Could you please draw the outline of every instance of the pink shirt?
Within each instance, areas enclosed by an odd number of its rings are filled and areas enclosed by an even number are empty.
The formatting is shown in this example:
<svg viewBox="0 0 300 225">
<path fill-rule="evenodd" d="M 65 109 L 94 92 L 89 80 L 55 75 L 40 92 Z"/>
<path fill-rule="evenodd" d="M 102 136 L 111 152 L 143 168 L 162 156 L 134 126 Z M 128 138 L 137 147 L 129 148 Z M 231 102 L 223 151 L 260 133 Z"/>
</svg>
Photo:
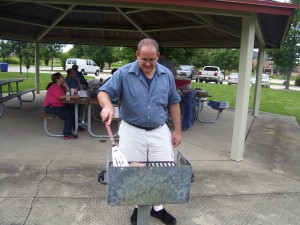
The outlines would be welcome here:
<svg viewBox="0 0 300 225">
<path fill-rule="evenodd" d="M 45 107 L 51 105 L 55 107 L 59 107 L 67 105 L 61 101 L 60 98 L 61 96 L 65 95 L 65 93 L 63 89 L 55 83 L 51 85 L 47 91 L 45 101 L 44 99 L 43 106 Z"/>
</svg>

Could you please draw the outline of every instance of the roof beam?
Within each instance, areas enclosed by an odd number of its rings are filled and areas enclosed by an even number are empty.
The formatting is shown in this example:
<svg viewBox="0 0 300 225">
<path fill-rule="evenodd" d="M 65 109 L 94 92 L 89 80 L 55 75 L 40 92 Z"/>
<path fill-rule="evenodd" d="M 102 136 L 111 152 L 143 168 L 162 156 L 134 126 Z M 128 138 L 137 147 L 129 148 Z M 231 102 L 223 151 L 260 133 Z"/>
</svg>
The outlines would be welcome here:
<svg viewBox="0 0 300 225">
<path fill-rule="evenodd" d="M 172 30 L 192 29 L 198 28 L 207 27 L 207 25 L 203 25 L 191 22 L 187 22 L 185 23 L 169 24 L 165 24 L 157 26 L 148 26 L 143 30 L 146 32 L 156 32 Z"/>
<path fill-rule="evenodd" d="M 214 29 L 220 31 L 224 32 L 231 35 L 235 37 L 240 37 L 241 35 L 241 31 L 230 26 L 220 23 L 216 21 L 210 16 L 206 15 L 194 14 L 190 14 L 179 12 L 169 12 L 171 13 L 178 16 L 182 17 L 200 24 L 209 26 Z"/>
<path fill-rule="evenodd" d="M 131 40 L 109 39 L 102 39 L 80 38 L 68 38 L 58 37 L 60 38 L 52 37 L 44 37 L 43 42 L 51 43 L 74 44 L 81 44 L 83 43 L 92 45 L 115 46 L 136 46 L 137 43 L 136 40 Z M 175 47 L 182 48 L 180 47 L 191 48 L 239 48 L 240 46 L 240 40 L 232 40 L 224 41 L 220 42 L 219 40 L 212 41 L 214 40 L 202 40 L 200 41 L 189 41 L 188 43 L 185 41 L 168 41 L 160 42 L 161 45 L 165 47 Z"/>
<path fill-rule="evenodd" d="M 261 46 L 265 46 L 266 43 L 265 42 L 263 27 L 261 25 L 260 19 L 261 18 L 257 17 L 255 27 L 255 34 L 260 45 Z"/>
<path fill-rule="evenodd" d="M 120 14 L 124 17 L 134 26 L 144 35 L 149 38 L 150 37 L 142 28 L 138 21 L 135 20 L 135 18 L 129 15 L 128 15 L 121 10 L 120 8 L 116 8 L 117 12 L 118 10 Z"/>
<path fill-rule="evenodd" d="M 206 15 L 194 14 L 202 20 L 208 25 L 209 25 L 213 28 L 219 31 L 232 35 L 232 36 L 240 38 L 241 36 L 241 31 L 225 24 L 216 21 L 210 16 Z"/>
<path fill-rule="evenodd" d="M 93 24 L 82 24 L 64 23 L 60 23 L 54 28 L 61 29 L 68 29 L 87 30 L 101 30 L 116 31 L 135 32 L 139 32 L 137 29 L 132 26 L 118 25 L 113 25 L 99 24 L 101 25 Z"/>
<path fill-rule="evenodd" d="M 1 32 L 0 30 L 0 36 L 5 37 L 5 39 L 17 40 L 22 41 L 34 42 L 35 41 L 31 35 L 30 36 L 28 35 L 18 34 L 7 32 Z"/>
<path fill-rule="evenodd" d="M 47 33 L 55 27 L 59 22 L 60 21 L 77 5 L 71 5 L 68 9 L 61 13 L 56 16 L 56 17 L 53 21 L 51 25 L 46 29 L 38 34 L 36 41 L 39 42 L 45 37 Z"/>
<path fill-rule="evenodd" d="M 2 19 L 6 21 L 10 21 L 19 23 L 32 25 L 42 27 L 49 27 L 49 25 L 48 24 L 41 21 L 42 20 L 37 20 L 31 19 L 27 17 L 21 16 L 15 16 L 11 14 L 1 13 L 0 14 L 0 19 Z"/>
</svg>

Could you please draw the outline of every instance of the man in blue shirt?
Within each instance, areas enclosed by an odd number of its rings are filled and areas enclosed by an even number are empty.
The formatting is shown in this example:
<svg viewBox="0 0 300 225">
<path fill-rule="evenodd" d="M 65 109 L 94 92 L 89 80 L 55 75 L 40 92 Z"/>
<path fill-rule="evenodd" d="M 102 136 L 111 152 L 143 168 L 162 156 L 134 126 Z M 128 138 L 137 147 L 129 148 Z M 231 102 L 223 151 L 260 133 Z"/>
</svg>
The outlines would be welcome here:
<svg viewBox="0 0 300 225">
<path fill-rule="evenodd" d="M 78 79 L 76 71 L 73 69 L 68 69 L 67 72 L 67 78 L 66 76 L 65 80 L 68 85 L 69 89 L 71 89 L 71 88 L 79 90 L 80 88 L 80 83 Z"/>
<path fill-rule="evenodd" d="M 69 90 L 73 89 L 72 88 L 77 90 L 77 91 L 81 89 L 81 85 L 78 77 L 77 76 L 77 71 L 71 68 L 67 70 L 67 78 L 66 76 L 65 80 L 68 86 Z M 79 105 L 79 118 L 83 115 L 82 111 L 85 110 L 85 107 L 81 105 Z M 67 104 L 68 108 L 74 112 L 75 114 L 75 106 L 72 104 Z M 84 127 L 78 126 L 78 131 L 81 132 L 85 131 Z"/>
<path fill-rule="evenodd" d="M 74 64 L 72 67 L 72 70 L 73 68 L 76 72 L 78 78 L 81 85 L 88 87 L 88 83 L 83 74 L 84 73 L 82 73 L 79 71 L 77 70 L 79 69 L 78 65 Z"/>
<path fill-rule="evenodd" d="M 144 39 L 139 42 L 136 54 L 136 61 L 119 68 L 108 82 L 99 88 L 98 99 L 102 109 L 101 114 L 102 120 L 109 125 L 113 119 L 114 109 L 110 99 L 119 99 L 121 105 L 119 115 L 122 120 L 119 129 L 119 147 L 129 162 L 156 161 L 174 161 L 173 147 L 177 147 L 181 142 L 181 134 L 180 111 L 179 103 L 181 99 L 177 92 L 173 75 L 171 71 L 157 62 L 159 55 L 159 50 L 157 42 L 152 39 Z M 176 219 L 164 209 L 162 205 L 157 205 L 152 207 L 150 215 L 159 219 L 166 224 L 176 224 Z M 166 124 L 168 117 L 168 109 L 174 124 L 174 130 L 171 132 Z M 131 224 L 137 224 L 137 208 L 135 208 L 131 217 Z"/>
</svg>

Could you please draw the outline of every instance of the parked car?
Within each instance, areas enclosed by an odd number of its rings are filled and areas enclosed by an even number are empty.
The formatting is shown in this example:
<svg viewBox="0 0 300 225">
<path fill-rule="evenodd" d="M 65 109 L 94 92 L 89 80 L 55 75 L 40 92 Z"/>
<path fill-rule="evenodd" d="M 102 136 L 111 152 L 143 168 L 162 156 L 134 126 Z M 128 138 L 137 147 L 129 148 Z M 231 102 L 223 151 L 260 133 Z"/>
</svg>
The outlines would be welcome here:
<svg viewBox="0 0 300 225">
<path fill-rule="evenodd" d="M 262 80 L 261 85 L 264 86 L 268 88 L 270 88 L 271 79 L 268 74 L 262 74 Z M 251 85 L 254 86 L 256 82 L 256 77 L 251 77 Z"/>
<path fill-rule="evenodd" d="M 196 81 L 201 82 L 205 81 L 206 83 L 209 82 L 215 82 L 216 84 L 221 83 L 219 84 L 223 84 L 224 75 L 223 74 L 219 67 L 215 66 L 206 66 L 201 70 L 200 70 L 198 74 L 198 79 L 197 77 Z"/>
<path fill-rule="evenodd" d="M 65 69 L 66 70 L 70 69 L 75 64 L 79 66 L 78 71 L 80 71 L 85 75 L 89 73 L 95 74 L 97 76 L 99 75 L 100 69 L 94 61 L 90 59 L 83 59 L 75 58 L 71 58 L 66 60 Z"/>
<path fill-rule="evenodd" d="M 176 79 L 187 79 L 196 80 L 198 76 L 198 72 L 196 68 L 194 67 L 196 66 L 188 65 L 180 65 L 176 71 L 177 71 L 177 75 Z"/>
<path fill-rule="evenodd" d="M 230 75 L 228 77 L 228 85 L 235 84 L 239 83 L 238 82 L 238 77 L 239 73 L 230 73 Z"/>
</svg>

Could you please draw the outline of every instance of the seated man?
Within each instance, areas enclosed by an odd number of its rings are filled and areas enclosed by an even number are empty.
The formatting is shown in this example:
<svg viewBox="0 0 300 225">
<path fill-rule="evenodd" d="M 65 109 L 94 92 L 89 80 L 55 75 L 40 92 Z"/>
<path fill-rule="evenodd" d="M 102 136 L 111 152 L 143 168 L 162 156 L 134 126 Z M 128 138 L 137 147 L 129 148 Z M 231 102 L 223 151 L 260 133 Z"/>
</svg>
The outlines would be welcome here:
<svg viewBox="0 0 300 225">
<path fill-rule="evenodd" d="M 86 88 L 89 86 L 87 81 L 84 76 L 80 71 L 77 70 L 79 69 L 78 65 L 74 64 L 72 67 L 72 69 L 74 69 L 76 71 L 77 75 L 78 78 L 80 83 L 83 87 L 82 88 L 85 86 L 86 86 Z"/>
<path fill-rule="evenodd" d="M 69 89 L 73 88 L 74 89 L 80 90 L 81 86 L 76 70 L 72 69 L 68 69 L 67 72 L 67 77 L 65 79 L 66 83 L 67 82 Z"/>
<path fill-rule="evenodd" d="M 65 80 L 70 90 L 71 89 L 79 90 L 81 89 L 81 85 L 75 69 L 68 69 L 67 72 L 67 78 L 66 76 Z M 79 118 L 82 117 L 83 114 L 83 110 L 85 110 L 84 106 L 80 105 L 79 106 Z M 75 106 L 72 104 L 68 104 L 67 106 L 74 112 L 75 112 Z M 78 126 L 78 131 L 81 132 L 85 131 L 84 127 Z"/>
</svg>

